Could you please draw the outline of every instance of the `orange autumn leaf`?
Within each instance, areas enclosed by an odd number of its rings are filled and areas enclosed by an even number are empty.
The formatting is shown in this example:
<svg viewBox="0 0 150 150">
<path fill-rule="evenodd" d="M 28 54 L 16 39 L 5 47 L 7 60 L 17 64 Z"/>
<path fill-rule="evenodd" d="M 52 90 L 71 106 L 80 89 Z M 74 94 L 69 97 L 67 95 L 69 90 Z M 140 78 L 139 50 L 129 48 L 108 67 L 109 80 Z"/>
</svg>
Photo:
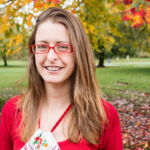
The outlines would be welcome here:
<svg viewBox="0 0 150 150">
<path fill-rule="evenodd" d="M 33 0 L 34 2 L 34 7 L 38 1 L 39 0 Z"/>
<path fill-rule="evenodd" d="M 43 7 L 46 2 L 47 1 L 42 2 L 38 0 L 33 0 L 34 2 L 34 8 L 37 8 L 39 10 Z"/>
<path fill-rule="evenodd" d="M 34 15 L 30 14 L 28 16 L 27 22 L 29 29 L 30 27 L 33 23 L 32 24 L 31 20 L 33 16 Z"/>
<path fill-rule="evenodd" d="M 75 10 L 71 10 L 72 15 L 73 14 L 76 14 L 76 11 Z"/>
<path fill-rule="evenodd" d="M 125 20 L 128 21 L 133 18 L 132 17 L 132 16 L 128 14 L 124 16 L 121 20 L 121 21 Z"/>
<path fill-rule="evenodd" d="M 137 30 L 141 24 L 142 26 L 144 22 L 144 21 L 141 16 L 137 15 L 133 17 L 133 23 L 131 25 L 132 28 L 134 26 Z"/>
<path fill-rule="evenodd" d="M 59 0 L 53 0 L 53 3 L 56 5 L 61 1 Z"/>
<path fill-rule="evenodd" d="M 145 14 L 146 23 L 150 23 L 150 6 L 148 6 L 146 10 L 146 16 Z"/>
<path fill-rule="evenodd" d="M 131 26 L 132 28 L 134 26 L 137 30 L 139 27 L 140 26 L 144 24 L 144 21 L 146 13 L 143 9 L 142 11 L 138 11 L 133 13 L 133 21 L 132 19 L 133 22 Z"/>
</svg>

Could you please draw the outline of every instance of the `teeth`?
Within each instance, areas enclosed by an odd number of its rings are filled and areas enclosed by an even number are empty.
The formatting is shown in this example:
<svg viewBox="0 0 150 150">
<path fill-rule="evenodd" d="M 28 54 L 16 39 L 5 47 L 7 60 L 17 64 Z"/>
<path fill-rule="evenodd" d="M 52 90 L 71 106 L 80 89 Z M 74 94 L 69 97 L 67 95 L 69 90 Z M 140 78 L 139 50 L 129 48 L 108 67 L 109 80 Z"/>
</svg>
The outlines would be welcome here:
<svg viewBox="0 0 150 150">
<path fill-rule="evenodd" d="M 56 71 L 62 69 L 59 67 L 47 67 L 48 70 L 52 71 Z"/>
</svg>

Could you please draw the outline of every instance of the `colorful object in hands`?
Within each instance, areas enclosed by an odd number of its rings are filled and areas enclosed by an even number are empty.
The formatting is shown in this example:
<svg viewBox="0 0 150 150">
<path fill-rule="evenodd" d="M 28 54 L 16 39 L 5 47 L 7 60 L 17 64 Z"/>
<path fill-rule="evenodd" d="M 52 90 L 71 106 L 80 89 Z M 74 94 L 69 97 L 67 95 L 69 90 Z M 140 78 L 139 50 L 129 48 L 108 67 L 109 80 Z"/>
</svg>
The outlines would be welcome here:
<svg viewBox="0 0 150 150">
<path fill-rule="evenodd" d="M 40 129 L 38 129 L 26 144 L 21 150 L 62 150 L 59 147 L 57 142 L 50 131 L 46 132 L 44 132 Z"/>
</svg>

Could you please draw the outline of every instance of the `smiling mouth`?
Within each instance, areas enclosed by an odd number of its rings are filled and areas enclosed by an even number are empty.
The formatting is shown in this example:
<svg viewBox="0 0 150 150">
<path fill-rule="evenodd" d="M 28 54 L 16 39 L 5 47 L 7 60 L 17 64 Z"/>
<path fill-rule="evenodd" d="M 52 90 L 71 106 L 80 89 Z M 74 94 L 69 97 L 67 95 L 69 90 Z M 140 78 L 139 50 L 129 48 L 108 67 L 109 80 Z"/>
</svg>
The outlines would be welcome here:
<svg viewBox="0 0 150 150">
<path fill-rule="evenodd" d="M 48 70 L 53 71 L 57 71 L 62 69 L 62 67 L 44 67 Z"/>
</svg>

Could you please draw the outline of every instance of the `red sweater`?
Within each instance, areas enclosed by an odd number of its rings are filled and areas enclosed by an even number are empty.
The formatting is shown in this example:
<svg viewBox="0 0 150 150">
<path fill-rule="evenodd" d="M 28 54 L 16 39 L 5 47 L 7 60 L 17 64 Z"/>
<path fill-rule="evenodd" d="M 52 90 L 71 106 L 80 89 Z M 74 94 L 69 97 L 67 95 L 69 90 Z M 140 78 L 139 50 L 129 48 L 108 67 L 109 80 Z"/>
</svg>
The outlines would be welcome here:
<svg viewBox="0 0 150 150">
<path fill-rule="evenodd" d="M 100 140 L 101 141 L 101 145 L 96 145 L 90 144 L 83 139 L 78 143 L 76 144 L 72 143 L 68 140 L 62 141 L 63 142 L 58 142 L 58 144 L 61 150 L 122 150 L 123 148 L 122 143 L 122 139 L 120 123 L 117 111 L 116 110 L 111 104 L 105 101 L 104 102 L 106 105 L 104 105 L 107 116 L 109 123 L 110 128 L 105 128 L 103 132 L 103 134 Z M 15 102 L 18 100 L 18 97 L 14 97 L 7 102 L 3 108 L 1 117 L 0 134 L 0 150 L 20 150 L 25 144 L 26 143 L 22 142 L 17 131 L 17 127 L 19 123 L 21 120 L 21 113 L 18 113 L 18 111 L 16 108 Z"/>
</svg>

